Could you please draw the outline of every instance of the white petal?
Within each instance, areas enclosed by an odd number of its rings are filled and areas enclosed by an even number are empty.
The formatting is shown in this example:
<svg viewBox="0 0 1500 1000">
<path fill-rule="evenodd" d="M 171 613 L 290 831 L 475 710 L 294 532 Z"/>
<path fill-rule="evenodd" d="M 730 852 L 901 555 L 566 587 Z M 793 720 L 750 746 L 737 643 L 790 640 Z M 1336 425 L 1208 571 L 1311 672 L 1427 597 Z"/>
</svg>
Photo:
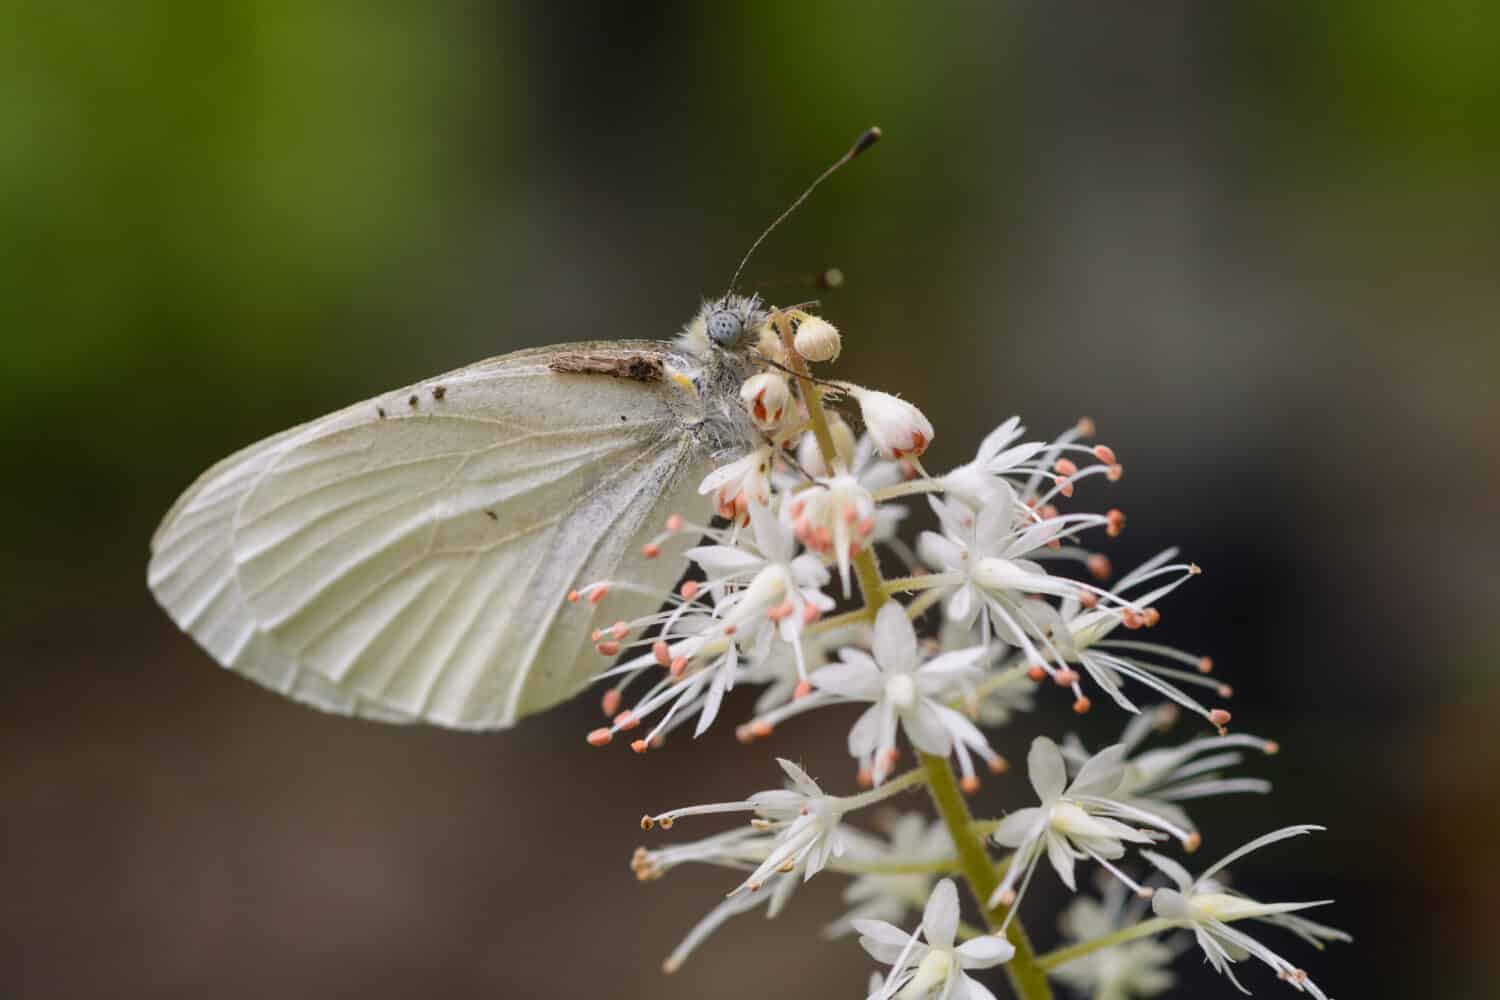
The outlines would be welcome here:
<svg viewBox="0 0 1500 1000">
<path fill-rule="evenodd" d="M 899 947 L 904 947 L 910 937 L 909 933 L 885 921 L 865 918 L 856 918 L 851 921 L 851 926 L 862 935 L 884 944 L 893 944 Z"/>
<path fill-rule="evenodd" d="M 919 679 L 958 674 L 973 673 L 979 669 L 979 663 L 989 652 L 989 647 L 980 645 L 944 653 L 933 658 L 922 665 L 917 672 Z"/>
<path fill-rule="evenodd" d="M 1013 447 L 996 455 L 989 461 L 988 468 L 991 472 L 997 473 L 1005 471 L 1025 462 L 1043 449 L 1045 445 L 1039 442 L 1032 442 Z"/>
<path fill-rule="evenodd" d="M 789 564 L 794 582 L 801 588 L 823 588 L 831 579 L 831 574 L 818 558 L 808 553 L 804 553 L 791 560 Z M 830 598 L 829 608 L 833 603 Z"/>
<path fill-rule="evenodd" d="M 1190 873 L 1175 860 L 1153 851 L 1141 850 L 1140 854 L 1175 882 L 1181 892 L 1189 892 L 1194 880 Z"/>
<path fill-rule="evenodd" d="M 778 517 L 770 508 L 752 500 L 749 505 L 749 515 L 757 546 L 762 553 L 770 560 L 783 563 L 789 562 L 795 551 L 793 540 L 788 533 L 784 533 Z"/>
<path fill-rule="evenodd" d="M 764 560 L 743 550 L 731 546 L 712 545 L 693 547 L 683 554 L 688 560 L 698 563 L 710 578 L 717 579 L 755 569 L 763 564 Z"/>
<path fill-rule="evenodd" d="M 1032 743 L 1028 756 L 1028 773 L 1034 789 L 1042 802 L 1047 803 L 1060 797 L 1066 786 L 1066 769 L 1064 759 L 1057 745 L 1048 737 L 1037 737 Z"/>
<path fill-rule="evenodd" d="M 1275 842 L 1304 834 L 1323 831 L 1325 827 L 1314 825 L 1299 825 L 1282 828 L 1252 840 L 1224 857 L 1199 875 L 1200 882 L 1211 877 L 1234 861 L 1256 850 Z"/>
<path fill-rule="evenodd" d="M 915 630 L 908 619 L 904 608 L 898 601 L 890 600 L 883 606 L 877 616 L 874 628 L 873 654 L 882 669 L 888 673 L 908 673 L 917 668 L 918 652 Z"/>
<path fill-rule="evenodd" d="M 931 946 L 941 949 L 952 949 L 960 916 L 958 895 L 954 881 L 944 878 L 935 885 L 924 910 L 923 919 L 923 930 L 927 941 Z"/>
<path fill-rule="evenodd" d="M 956 710 L 940 705 L 935 705 L 936 710 L 941 718 L 943 725 L 955 742 L 961 743 L 976 750 L 990 751 L 987 741 L 980 730 L 966 717 Z"/>
<path fill-rule="evenodd" d="M 972 939 L 959 946 L 957 950 L 963 968 L 988 968 L 1006 961 L 1013 957 L 1015 950 L 1013 945 L 1002 936 L 987 934 Z"/>
<path fill-rule="evenodd" d="M 1023 432 L 1019 416 L 1012 415 L 999 425 L 984 438 L 976 454 L 976 459 L 981 462 L 994 461 L 1011 442 Z"/>
<path fill-rule="evenodd" d="M 879 725 L 879 736 L 877 753 L 882 753 L 896 745 L 898 718 L 894 708 L 888 701 L 882 701 L 878 703 Z M 877 761 L 876 768 L 878 774 L 885 774 L 882 764 Z"/>
<path fill-rule="evenodd" d="M 963 977 L 965 987 L 967 988 L 969 1000 L 997 1000 L 994 994 L 982 983 L 978 980 L 960 973 Z"/>
<path fill-rule="evenodd" d="M 909 739 L 921 752 L 946 757 L 952 750 L 952 737 L 943 724 L 942 718 L 930 700 L 922 699 L 912 710 L 901 713 L 902 725 Z"/>
<path fill-rule="evenodd" d="M 1076 891 L 1076 884 L 1074 874 L 1074 857 L 1068 849 L 1063 837 L 1057 834 L 1049 832 L 1045 838 L 1049 860 L 1059 876 L 1069 890 Z"/>
<path fill-rule="evenodd" d="M 1151 902 L 1153 911 L 1157 916 L 1171 920 L 1184 920 L 1191 919 L 1189 905 L 1186 897 L 1182 893 L 1172 889 L 1160 888 L 1153 894 Z"/>
<path fill-rule="evenodd" d="M 1124 850 L 1116 841 L 1136 843 L 1150 843 L 1152 838 L 1138 828 L 1111 818 L 1089 814 L 1085 810 L 1059 809 L 1054 826 L 1075 839 L 1088 839 L 1091 846 L 1110 857 L 1117 856 L 1106 852 Z"/>
<path fill-rule="evenodd" d="M 850 730 L 847 744 L 851 757 L 864 758 L 874 753 L 879 743 L 880 735 L 880 706 L 874 703 L 862 713 Z"/>
<path fill-rule="evenodd" d="M 1123 744 L 1115 744 L 1101 751 L 1086 761 L 1074 779 L 1069 789 L 1070 794 L 1108 797 L 1116 790 L 1124 776 L 1123 765 L 1126 749 Z"/>
<path fill-rule="evenodd" d="M 812 673 L 809 678 L 812 684 L 820 689 L 843 697 L 866 701 L 878 699 L 883 689 L 883 679 L 878 668 L 867 657 L 862 661 L 849 659 L 822 667 Z"/>
<path fill-rule="evenodd" d="M 859 945 L 878 962 L 888 965 L 893 965 L 902 955 L 906 950 L 907 937 L 903 935 L 903 941 L 899 944 L 893 944 L 866 936 L 859 938 Z"/>
<path fill-rule="evenodd" d="M 967 624 L 972 621 L 976 611 L 973 588 L 966 584 L 957 589 L 948 600 L 945 610 L 948 620 Z"/>
<path fill-rule="evenodd" d="M 1005 817 L 992 835 L 992 839 L 999 845 L 1015 848 L 1020 846 L 1032 833 L 1037 826 L 1045 820 L 1045 811 L 1039 807 L 1027 807 L 1011 813 Z"/>
<path fill-rule="evenodd" d="M 814 780 L 797 764 L 785 758 L 777 758 L 778 763 L 796 788 L 801 794 L 814 796 L 821 795 L 821 790 Z"/>
<path fill-rule="evenodd" d="M 958 570 L 961 566 L 963 549 L 953 541 L 945 536 L 932 531 L 923 531 L 918 539 L 918 553 L 923 563 L 935 571 Z"/>
<path fill-rule="evenodd" d="M 698 491 L 701 495 L 709 493 L 733 479 L 743 475 L 744 471 L 744 459 L 728 463 L 713 470 L 699 484 Z"/>
<path fill-rule="evenodd" d="M 721 706 L 724 694 L 732 678 L 733 667 L 723 666 L 710 683 L 694 733 L 694 739 L 700 736 L 713 724 Z"/>
<path fill-rule="evenodd" d="M 993 553 L 997 551 L 1003 539 L 1010 531 L 1013 515 L 1011 505 L 994 501 L 981 510 L 977 516 L 975 530 L 975 547 L 979 553 Z"/>
<path fill-rule="evenodd" d="M 789 818 L 796 815 L 805 803 L 805 797 L 799 793 L 786 789 L 770 789 L 755 793 L 748 798 L 747 802 L 761 815 Z"/>
<path fill-rule="evenodd" d="M 955 502 L 945 502 L 930 494 L 927 500 L 937 517 L 943 533 L 957 544 L 963 539 L 969 536 L 974 517 L 973 511 L 963 503 Z"/>
</svg>

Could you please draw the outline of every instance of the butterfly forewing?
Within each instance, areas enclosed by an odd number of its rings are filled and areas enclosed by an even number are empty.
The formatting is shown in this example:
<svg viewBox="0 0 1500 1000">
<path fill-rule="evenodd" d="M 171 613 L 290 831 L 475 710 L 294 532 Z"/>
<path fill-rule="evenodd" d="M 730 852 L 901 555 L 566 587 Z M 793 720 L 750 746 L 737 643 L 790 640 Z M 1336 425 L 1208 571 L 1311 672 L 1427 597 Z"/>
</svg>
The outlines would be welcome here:
<svg viewBox="0 0 1500 1000">
<path fill-rule="evenodd" d="M 660 356 L 668 345 L 651 342 L 569 345 L 494 359 L 348 409 L 253 446 L 212 469 L 175 506 L 155 538 L 151 585 L 171 614 L 224 664 L 280 691 L 329 710 L 471 728 L 500 727 L 575 694 L 604 663 L 589 646 L 594 625 L 648 612 L 653 599 L 618 589 L 593 613 L 563 605 L 567 590 L 593 580 L 621 577 L 664 591 L 678 570 L 671 560 L 647 561 L 639 551 L 668 511 L 690 503 L 709 462 L 691 431 L 693 397 L 668 379 L 553 372 L 552 359 Z"/>
</svg>

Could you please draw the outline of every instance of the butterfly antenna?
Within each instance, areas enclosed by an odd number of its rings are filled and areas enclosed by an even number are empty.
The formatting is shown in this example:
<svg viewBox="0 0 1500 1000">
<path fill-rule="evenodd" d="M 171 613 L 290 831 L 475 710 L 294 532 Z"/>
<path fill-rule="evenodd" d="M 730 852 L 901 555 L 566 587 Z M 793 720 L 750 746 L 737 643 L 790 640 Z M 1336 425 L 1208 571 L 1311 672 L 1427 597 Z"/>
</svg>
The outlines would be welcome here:
<svg viewBox="0 0 1500 1000">
<path fill-rule="evenodd" d="M 879 126 L 867 129 L 846 152 L 822 172 L 765 230 L 754 242 L 742 259 L 731 280 L 728 291 L 732 292 L 737 283 L 746 264 L 763 241 L 810 196 L 815 189 L 830 176 L 850 161 L 873 146 L 883 136 Z"/>
</svg>

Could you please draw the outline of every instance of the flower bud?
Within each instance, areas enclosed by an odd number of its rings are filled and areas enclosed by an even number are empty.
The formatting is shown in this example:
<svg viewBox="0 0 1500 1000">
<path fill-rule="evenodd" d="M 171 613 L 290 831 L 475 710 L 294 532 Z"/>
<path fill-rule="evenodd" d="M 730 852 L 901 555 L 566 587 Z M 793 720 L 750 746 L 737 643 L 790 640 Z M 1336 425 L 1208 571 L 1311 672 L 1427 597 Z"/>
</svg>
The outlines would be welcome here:
<svg viewBox="0 0 1500 1000">
<path fill-rule="evenodd" d="M 830 323 L 820 317 L 806 316 L 801 320 L 794 338 L 794 345 L 797 353 L 807 360 L 814 362 L 828 362 L 837 358 L 841 349 L 841 338 L 837 329 Z"/>
<path fill-rule="evenodd" d="M 756 426 L 763 431 L 770 432 L 781 423 L 791 402 L 791 391 L 786 379 L 779 372 L 760 372 L 746 380 L 741 386 L 740 397 Z"/>
<path fill-rule="evenodd" d="M 913 404 L 892 395 L 847 384 L 843 386 L 859 403 L 866 428 L 881 455 L 888 458 L 916 457 L 922 454 L 933 439 L 934 431 L 929 421 Z"/>
<path fill-rule="evenodd" d="M 820 448 L 813 433 L 809 430 L 803 436 L 797 450 L 797 460 L 804 470 L 816 478 L 827 478 L 835 475 L 825 462 Z M 838 458 L 842 460 L 846 469 L 852 467 L 856 443 L 856 436 L 845 420 L 830 412 L 828 424 Z"/>
</svg>

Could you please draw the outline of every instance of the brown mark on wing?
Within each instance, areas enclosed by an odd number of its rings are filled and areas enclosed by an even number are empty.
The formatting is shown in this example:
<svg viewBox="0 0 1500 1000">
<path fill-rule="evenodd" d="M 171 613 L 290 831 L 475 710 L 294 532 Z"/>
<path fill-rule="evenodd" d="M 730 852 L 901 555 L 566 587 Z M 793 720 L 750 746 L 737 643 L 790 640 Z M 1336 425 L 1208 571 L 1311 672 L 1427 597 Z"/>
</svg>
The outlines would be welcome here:
<svg viewBox="0 0 1500 1000">
<path fill-rule="evenodd" d="M 548 368 L 554 372 L 572 374 L 599 374 L 645 382 L 660 382 L 665 377 L 662 355 L 642 352 L 630 353 L 614 353 L 560 352 L 551 359 Z"/>
</svg>

